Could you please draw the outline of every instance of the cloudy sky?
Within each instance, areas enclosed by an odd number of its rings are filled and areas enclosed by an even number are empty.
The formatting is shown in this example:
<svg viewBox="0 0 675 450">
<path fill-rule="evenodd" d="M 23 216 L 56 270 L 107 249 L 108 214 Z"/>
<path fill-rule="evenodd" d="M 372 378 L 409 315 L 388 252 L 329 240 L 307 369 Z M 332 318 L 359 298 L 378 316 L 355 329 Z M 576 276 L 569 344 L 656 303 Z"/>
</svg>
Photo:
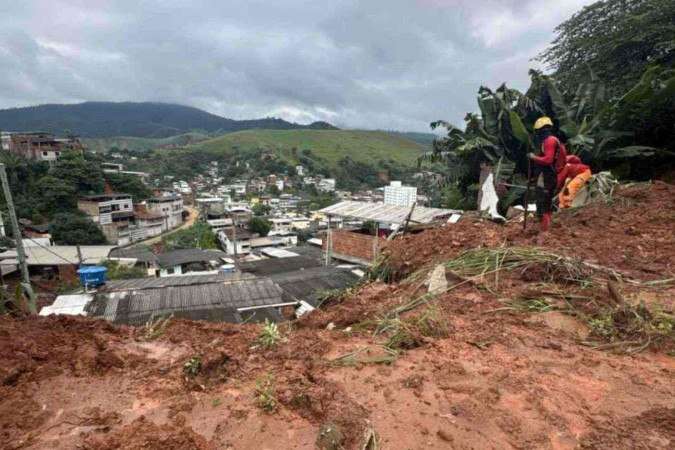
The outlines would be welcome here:
<svg viewBox="0 0 675 450">
<path fill-rule="evenodd" d="M 303 123 L 322 119 L 343 127 L 426 131 L 431 120 L 446 119 L 459 124 L 465 112 L 475 110 L 475 94 L 481 83 L 494 87 L 504 81 L 520 89 L 528 85 L 527 69 L 537 63 L 529 61 L 553 39 L 553 27 L 592 0 L 560 0 L 545 2 L 529 0 L 70 0 L 7 0 L 0 3 L 0 108 L 49 103 L 70 103 L 90 100 L 174 102 L 199 107 L 213 113 L 237 119 L 275 116 Z"/>
</svg>

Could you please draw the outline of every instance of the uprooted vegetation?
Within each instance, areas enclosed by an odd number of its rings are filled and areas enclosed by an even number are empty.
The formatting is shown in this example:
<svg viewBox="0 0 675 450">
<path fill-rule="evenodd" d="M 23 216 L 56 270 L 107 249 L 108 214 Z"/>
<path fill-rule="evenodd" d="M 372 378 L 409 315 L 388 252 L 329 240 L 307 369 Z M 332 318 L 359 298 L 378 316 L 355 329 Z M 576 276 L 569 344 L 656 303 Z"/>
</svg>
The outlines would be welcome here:
<svg viewBox="0 0 675 450">
<path fill-rule="evenodd" d="M 476 218 L 391 241 L 376 270 L 390 273 L 386 280 L 373 280 L 351 290 L 326 293 L 323 306 L 292 324 L 218 324 L 165 318 L 136 329 L 83 318 L 0 318 L 0 344 L 5 351 L 0 367 L 0 437 L 11 448 L 144 448 L 235 448 L 400 448 L 433 447 L 592 448 L 610 434 L 621 445 L 638 442 L 645 448 L 671 447 L 675 391 L 673 387 L 673 256 L 672 186 L 657 184 L 619 190 L 613 205 L 597 204 L 557 217 L 552 242 L 536 243 L 536 238 L 522 233 L 519 223 L 501 226 Z M 445 283 L 431 287 L 431 278 Z"/>
</svg>

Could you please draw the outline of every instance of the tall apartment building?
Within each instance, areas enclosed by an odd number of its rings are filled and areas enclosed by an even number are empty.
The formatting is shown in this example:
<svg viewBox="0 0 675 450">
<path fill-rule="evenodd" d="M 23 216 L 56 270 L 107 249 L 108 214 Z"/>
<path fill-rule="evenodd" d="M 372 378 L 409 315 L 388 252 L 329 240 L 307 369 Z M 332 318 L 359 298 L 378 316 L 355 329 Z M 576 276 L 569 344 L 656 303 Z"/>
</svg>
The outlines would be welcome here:
<svg viewBox="0 0 675 450">
<path fill-rule="evenodd" d="M 417 187 L 403 186 L 400 181 L 392 181 L 389 186 L 384 187 L 384 204 L 405 207 L 411 207 L 417 201 Z"/>
<path fill-rule="evenodd" d="M 165 195 L 148 199 L 146 202 L 148 212 L 162 216 L 164 220 L 163 232 L 176 227 L 182 224 L 183 220 L 182 216 L 183 210 L 183 200 L 181 196 L 175 195 Z"/>
<path fill-rule="evenodd" d="M 56 161 L 62 152 L 70 150 L 75 151 L 82 152 L 84 149 L 79 139 L 75 137 L 59 138 L 50 133 L 38 132 L 15 133 L 9 132 L 3 132 L 0 138 L 2 150 L 30 159 L 38 161 Z"/>
</svg>

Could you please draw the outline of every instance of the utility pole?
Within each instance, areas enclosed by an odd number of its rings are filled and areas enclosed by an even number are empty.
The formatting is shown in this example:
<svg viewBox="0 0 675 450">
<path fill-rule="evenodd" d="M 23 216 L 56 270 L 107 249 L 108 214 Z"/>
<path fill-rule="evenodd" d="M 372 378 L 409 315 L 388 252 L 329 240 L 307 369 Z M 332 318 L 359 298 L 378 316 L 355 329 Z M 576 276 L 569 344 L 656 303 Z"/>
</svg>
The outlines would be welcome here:
<svg viewBox="0 0 675 450">
<path fill-rule="evenodd" d="M 31 287 L 25 253 L 22 241 L 22 237 L 15 211 L 11 192 L 8 181 L 5 165 L 0 162 L 0 177 L 7 205 L 16 246 L 17 258 L 21 271 L 23 281 L 22 286 L 28 299 L 28 306 L 30 314 L 36 314 L 37 310 L 35 300 L 35 295 Z"/>
<path fill-rule="evenodd" d="M 232 222 L 233 226 L 232 228 L 233 232 L 232 234 L 233 238 L 233 243 L 234 251 L 233 256 L 235 268 L 235 273 L 240 273 L 239 263 L 238 258 L 238 245 L 236 228 L 237 228 L 236 213 L 231 213 Z"/>
</svg>

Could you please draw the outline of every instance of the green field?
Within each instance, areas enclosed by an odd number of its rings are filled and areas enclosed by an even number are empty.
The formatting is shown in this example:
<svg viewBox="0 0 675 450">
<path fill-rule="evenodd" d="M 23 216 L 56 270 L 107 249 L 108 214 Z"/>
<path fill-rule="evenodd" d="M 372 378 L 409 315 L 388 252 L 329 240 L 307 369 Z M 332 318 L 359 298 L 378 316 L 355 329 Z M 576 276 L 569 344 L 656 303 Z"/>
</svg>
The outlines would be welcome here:
<svg viewBox="0 0 675 450">
<path fill-rule="evenodd" d="M 420 155 L 425 149 L 420 145 L 402 136 L 380 131 L 342 130 L 247 130 L 239 132 L 231 133 L 186 147 L 186 151 L 202 151 L 215 156 L 226 154 L 236 149 L 241 151 L 261 149 L 274 152 L 282 158 L 290 162 L 297 162 L 297 156 L 304 150 L 308 150 L 325 161 L 329 167 L 335 167 L 340 159 L 348 156 L 355 161 L 372 164 L 382 160 L 386 161 L 391 160 L 406 166 L 413 166 Z"/>
</svg>

